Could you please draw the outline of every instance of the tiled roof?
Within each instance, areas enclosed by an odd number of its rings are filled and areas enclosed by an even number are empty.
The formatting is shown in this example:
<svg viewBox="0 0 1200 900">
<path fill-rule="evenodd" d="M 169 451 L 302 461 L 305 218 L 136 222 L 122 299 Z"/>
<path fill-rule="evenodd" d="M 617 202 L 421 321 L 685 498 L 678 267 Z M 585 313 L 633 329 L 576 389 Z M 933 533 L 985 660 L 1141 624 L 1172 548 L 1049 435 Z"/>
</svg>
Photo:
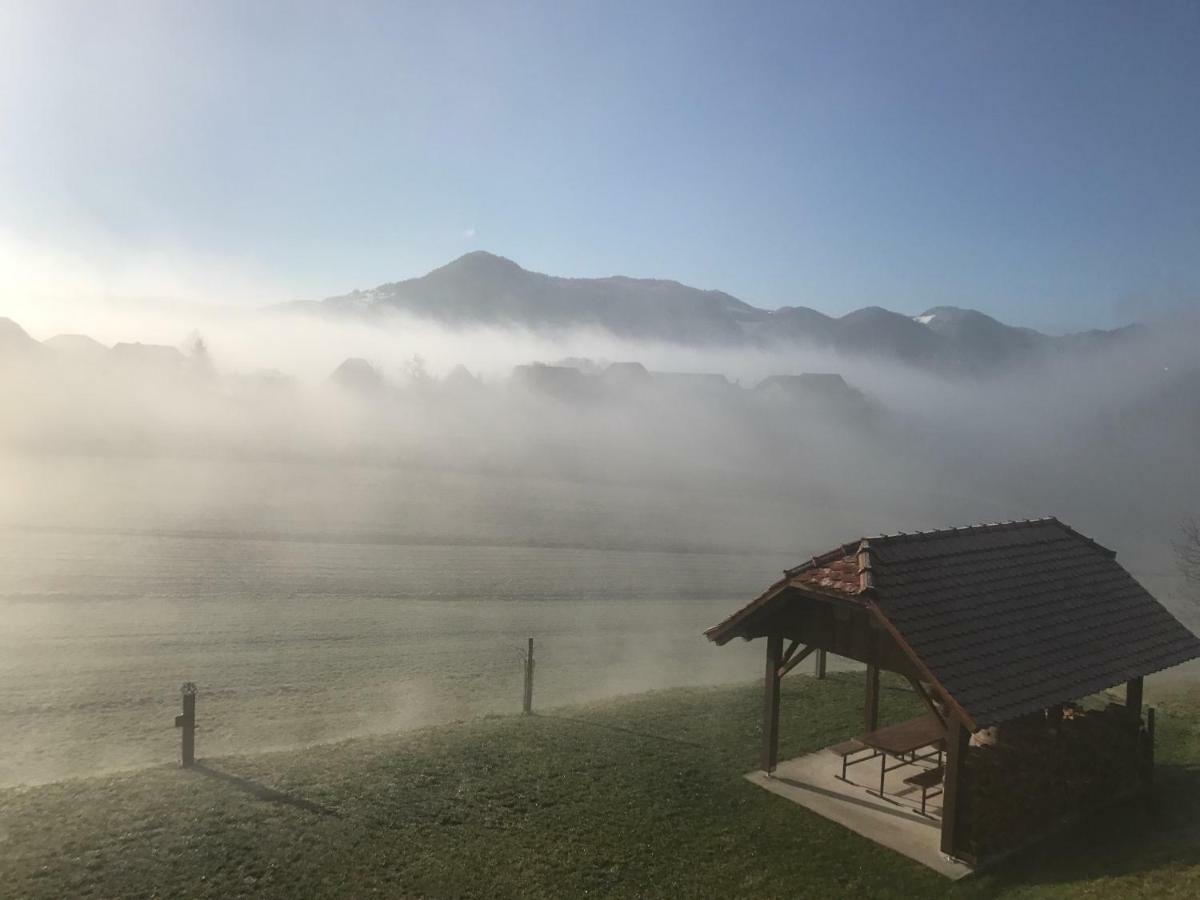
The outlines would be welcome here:
<svg viewBox="0 0 1200 900">
<path fill-rule="evenodd" d="M 860 577 L 857 556 L 857 548 L 855 544 L 848 552 L 844 547 L 824 557 L 814 559 L 811 563 L 789 572 L 794 583 L 852 594 L 858 593 L 860 589 Z"/>
<path fill-rule="evenodd" d="M 1200 640 L 1181 624 L 1115 561 L 1115 554 L 1052 518 L 922 533 L 878 536 L 845 546 L 787 572 L 785 582 L 751 606 L 790 602 L 787 587 L 837 593 L 872 605 L 944 691 L 980 728 L 1074 699 L 1200 656 Z M 723 642 L 736 634 L 742 611 L 708 632 L 710 638 Z"/>
</svg>

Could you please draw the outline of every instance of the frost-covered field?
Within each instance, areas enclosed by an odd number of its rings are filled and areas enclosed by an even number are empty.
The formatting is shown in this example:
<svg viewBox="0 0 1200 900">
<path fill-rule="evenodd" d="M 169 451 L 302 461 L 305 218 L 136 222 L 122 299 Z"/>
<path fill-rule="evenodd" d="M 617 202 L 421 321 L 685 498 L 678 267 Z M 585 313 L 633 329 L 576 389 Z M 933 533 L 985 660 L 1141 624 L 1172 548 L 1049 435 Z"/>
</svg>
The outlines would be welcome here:
<svg viewBox="0 0 1200 900">
<path fill-rule="evenodd" d="M 718 479 L 676 487 L 494 472 L 489 474 L 326 464 L 109 458 L 0 459 L 0 785 L 37 782 L 174 760 L 179 747 L 173 723 L 181 681 L 200 685 L 198 751 L 202 756 L 287 747 L 519 709 L 522 647 L 530 635 L 537 641 L 535 705 L 543 707 L 656 688 L 752 680 L 761 674 L 759 648 L 740 643 L 717 649 L 700 633 L 775 580 L 782 569 L 845 539 L 905 521 L 939 525 L 985 518 L 982 506 L 938 512 L 945 499 L 906 494 L 886 510 L 877 492 L 870 508 L 856 507 L 839 493 L 825 499 L 754 490 Z M 1134 572 L 1171 605 L 1167 566 L 1135 565 Z M 1126 565 L 1138 558 L 1119 543 Z"/>
<path fill-rule="evenodd" d="M 521 649 L 527 636 L 537 639 L 535 704 L 553 705 L 669 685 L 716 683 L 757 677 L 759 657 L 748 645 L 715 650 L 699 633 L 773 580 L 793 555 L 639 550 L 627 545 L 656 542 L 655 496 L 638 500 L 621 489 L 461 476 L 421 476 L 423 487 L 386 470 L 341 472 L 357 511 L 331 513 L 332 528 L 320 533 L 313 498 L 336 489 L 337 475 L 288 480 L 297 493 L 290 497 L 277 485 L 263 493 L 260 481 L 283 476 L 258 464 L 222 470 L 234 484 L 225 502 L 200 505 L 213 471 L 198 464 L 174 464 L 180 502 L 175 510 L 148 505 L 144 497 L 162 497 L 172 465 L 87 461 L 52 470 L 44 463 L 25 470 L 21 488 L 47 492 L 40 520 L 6 523 L 0 534 L 0 727 L 5 735 L 0 784 L 34 782 L 171 760 L 177 752 L 178 686 L 187 679 L 200 685 L 198 750 L 202 755 L 291 746 L 520 708 Z M 69 504 L 73 483 L 103 477 L 123 500 L 102 510 Z M 442 522 L 423 538 L 410 519 L 451 501 L 482 511 L 468 523 Z M 373 491 L 390 499 L 371 505 L 361 501 Z M 571 516 L 556 511 L 561 505 L 583 510 Z M 499 508 L 514 516 L 508 529 Z M 589 539 L 610 548 L 587 549 Z"/>
<path fill-rule="evenodd" d="M 559 549 L 373 545 L 77 534 L 8 535 L 3 559 L 0 724 L 6 736 L 0 783 L 35 781 L 172 759 L 178 740 L 171 726 L 181 680 L 200 684 L 200 752 L 221 753 L 292 745 L 519 708 L 521 686 L 520 650 L 527 635 L 537 639 L 536 702 L 549 705 L 673 684 L 711 683 L 753 677 L 757 655 L 708 647 L 699 632 L 746 595 L 745 585 L 779 567 L 740 557 Z"/>
</svg>

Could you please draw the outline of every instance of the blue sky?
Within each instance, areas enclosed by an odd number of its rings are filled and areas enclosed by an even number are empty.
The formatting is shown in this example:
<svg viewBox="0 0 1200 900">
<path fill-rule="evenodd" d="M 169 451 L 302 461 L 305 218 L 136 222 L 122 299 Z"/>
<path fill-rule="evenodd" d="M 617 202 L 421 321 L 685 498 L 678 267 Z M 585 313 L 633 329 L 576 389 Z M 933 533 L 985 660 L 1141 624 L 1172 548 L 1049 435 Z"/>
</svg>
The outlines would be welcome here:
<svg viewBox="0 0 1200 900">
<path fill-rule="evenodd" d="M 977 307 L 1005 320 L 1054 330 L 1119 324 L 1149 305 L 1191 303 L 1200 293 L 1200 4 L 1181 3 L 569 3 L 65 3 L 0 1 L 0 235 L 12 266 L 39 259 L 22 280 L 0 281 L 10 301 L 73 264 L 81 274 L 150 271 L 142 280 L 111 279 L 110 290 L 236 296 L 240 302 L 324 296 L 424 272 L 471 249 L 486 249 L 554 274 L 656 276 L 723 289 L 759 306 L 809 305 L 837 315 L 868 304 L 912 312 L 943 303 Z"/>
</svg>

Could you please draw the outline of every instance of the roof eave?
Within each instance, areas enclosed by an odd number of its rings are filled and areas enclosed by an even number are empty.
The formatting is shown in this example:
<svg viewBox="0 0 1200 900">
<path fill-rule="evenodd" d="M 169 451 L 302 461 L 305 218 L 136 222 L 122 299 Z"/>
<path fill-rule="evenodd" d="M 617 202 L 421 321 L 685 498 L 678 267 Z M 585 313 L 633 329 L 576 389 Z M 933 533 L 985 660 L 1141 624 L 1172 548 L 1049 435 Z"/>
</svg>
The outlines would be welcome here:
<svg viewBox="0 0 1200 900">
<path fill-rule="evenodd" d="M 703 635 L 720 647 L 738 635 L 737 627 L 754 612 L 765 606 L 780 593 L 790 586 L 790 578 L 785 574 L 784 578 L 774 583 L 755 599 L 736 611 L 724 620 L 705 630 Z"/>
<path fill-rule="evenodd" d="M 863 592 L 851 593 L 843 591 L 822 589 L 819 585 L 805 584 L 796 584 L 790 576 L 778 581 L 751 602 L 721 622 L 703 631 L 703 635 L 720 647 L 737 637 L 747 637 L 739 628 L 749 617 L 767 607 L 783 593 L 789 592 L 798 599 L 808 599 L 820 602 L 839 604 L 857 608 L 865 607 Z"/>
</svg>

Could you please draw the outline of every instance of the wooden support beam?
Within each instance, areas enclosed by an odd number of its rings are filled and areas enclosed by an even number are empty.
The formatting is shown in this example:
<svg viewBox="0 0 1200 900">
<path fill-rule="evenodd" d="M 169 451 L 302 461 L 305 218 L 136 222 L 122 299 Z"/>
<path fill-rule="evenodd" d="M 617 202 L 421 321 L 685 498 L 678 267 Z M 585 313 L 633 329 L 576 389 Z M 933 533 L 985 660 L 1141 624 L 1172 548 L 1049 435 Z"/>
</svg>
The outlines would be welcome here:
<svg viewBox="0 0 1200 900">
<path fill-rule="evenodd" d="M 1061 726 L 1064 718 L 1064 704 L 1055 704 L 1047 709 L 1047 719 L 1052 728 L 1056 729 Z"/>
<path fill-rule="evenodd" d="M 1147 791 L 1151 790 L 1153 786 L 1155 761 L 1155 707 L 1149 707 L 1146 711 L 1146 731 L 1145 735 L 1146 747 L 1145 776 L 1144 783 Z"/>
<path fill-rule="evenodd" d="M 945 719 L 920 681 L 910 676 L 905 676 L 915 692 L 938 721 L 945 729 L 946 725 Z"/>
<path fill-rule="evenodd" d="M 867 662 L 865 685 L 866 694 L 864 709 L 864 721 L 866 732 L 872 732 L 878 728 L 879 712 L 879 685 L 880 671 L 878 665 L 878 650 L 879 638 L 874 629 L 868 629 Z"/>
<path fill-rule="evenodd" d="M 800 645 L 800 641 L 797 639 L 793 639 L 789 643 L 780 660 L 780 665 L 786 665 L 790 660 Z"/>
<path fill-rule="evenodd" d="M 815 677 L 818 679 L 826 679 L 827 650 L 819 649 L 817 652 L 815 666 Z"/>
<path fill-rule="evenodd" d="M 803 651 L 793 656 L 777 669 L 777 673 L 780 680 L 789 672 L 816 650 L 816 648 L 810 645 L 805 647 Z"/>
<path fill-rule="evenodd" d="M 1142 710 L 1143 696 L 1143 677 L 1137 677 L 1126 682 L 1126 708 L 1132 718 L 1140 720 Z"/>
<path fill-rule="evenodd" d="M 775 768 L 778 758 L 780 703 L 780 678 L 778 674 L 779 664 L 782 654 L 782 635 L 769 635 L 767 639 L 766 660 L 764 679 L 763 743 L 762 756 L 762 770 L 769 775 Z"/>
<path fill-rule="evenodd" d="M 866 675 L 866 692 L 864 714 L 864 724 L 867 732 L 875 731 L 878 727 L 879 719 L 880 671 L 877 665 L 868 664 Z"/>
<path fill-rule="evenodd" d="M 962 859 L 965 854 L 964 834 L 965 824 L 962 820 L 962 795 L 965 789 L 965 766 L 969 745 L 970 733 L 957 716 L 952 716 L 947 724 L 946 753 L 940 847 L 942 852 L 951 857 Z"/>
</svg>

